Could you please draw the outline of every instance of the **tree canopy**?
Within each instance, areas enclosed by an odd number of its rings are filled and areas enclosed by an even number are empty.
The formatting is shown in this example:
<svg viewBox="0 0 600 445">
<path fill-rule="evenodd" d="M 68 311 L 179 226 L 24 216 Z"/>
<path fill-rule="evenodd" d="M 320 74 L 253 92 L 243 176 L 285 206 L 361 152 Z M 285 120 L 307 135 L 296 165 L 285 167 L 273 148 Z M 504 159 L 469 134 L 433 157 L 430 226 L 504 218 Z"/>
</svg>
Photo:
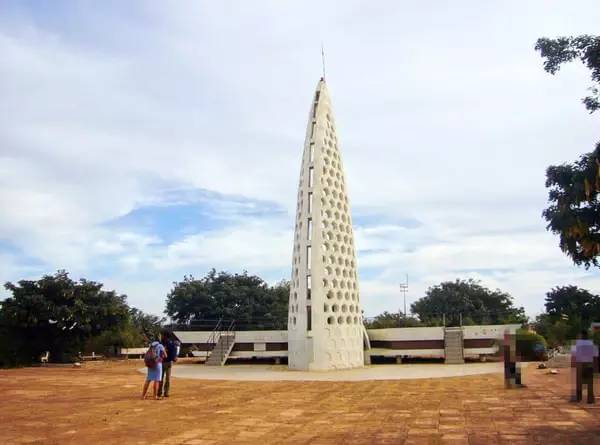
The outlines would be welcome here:
<svg viewBox="0 0 600 445">
<path fill-rule="evenodd" d="M 557 319 L 565 316 L 570 319 L 579 318 L 587 325 L 593 321 L 600 318 L 600 297 L 576 286 L 571 285 L 569 286 L 555 287 L 546 294 L 545 303 L 546 312 L 551 316 Z"/>
<path fill-rule="evenodd" d="M 546 294 L 545 303 L 546 312 L 537 316 L 535 324 L 536 331 L 547 339 L 549 345 L 553 347 L 563 345 L 569 340 L 573 340 L 584 329 L 588 329 L 592 321 L 600 321 L 600 297 L 586 290 L 571 285 L 554 288 Z"/>
<path fill-rule="evenodd" d="M 549 207 L 543 211 L 543 216 L 548 223 L 547 229 L 560 237 L 559 247 L 578 265 L 583 265 L 588 269 L 591 265 L 599 266 L 597 258 L 600 253 L 600 142 L 594 152 L 582 155 L 579 160 L 573 164 L 566 164 L 548 167 L 546 174 L 546 186 L 549 190 Z"/>
<path fill-rule="evenodd" d="M 236 320 L 237 329 L 286 329 L 287 323 L 289 292 L 289 282 L 283 281 L 271 287 L 259 277 L 250 275 L 246 272 L 239 274 L 232 274 L 223 271 L 218 273 L 213 269 L 204 277 L 198 280 L 191 276 L 185 276 L 183 281 L 173 283 L 175 287 L 168 293 L 165 313 L 179 323 L 201 322 L 208 320 L 206 327 L 214 326 L 214 321 L 221 319 Z"/>
<path fill-rule="evenodd" d="M 83 279 L 76 281 L 72 280 L 66 271 L 59 271 L 53 275 L 47 275 L 38 280 L 22 280 L 15 284 L 8 282 L 5 287 L 12 295 L 0 303 L 0 365 L 8 366 L 35 362 L 43 352 L 50 351 L 50 361 L 68 361 L 80 353 L 90 349 L 97 352 L 106 352 L 106 348 L 112 348 L 120 346 L 142 346 L 147 339 L 156 337 L 163 319 L 143 312 L 127 305 L 126 296 L 113 291 L 103 290 L 103 284 Z"/>
<path fill-rule="evenodd" d="M 546 174 L 546 186 L 549 190 L 549 207 L 543 211 L 543 218 L 548 222 L 547 229 L 560 237 L 559 246 L 573 261 L 576 265 L 583 265 L 588 269 L 591 265 L 599 266 L 597 258 L 600 253 L 600 204 L 598 200 L 600 189 L 600 142 L 593 152 L 582 155 L 575 163 L 548 167 Z M 578 59 L 590 69 L 593 84 L 590 89 L 592 94 L 583 99 L 584 106 L 592 113 L 600 108 L 600 36 L 581 35 L 576 37 L 560 37 L 555 39 L 539 38 L 535 47 L 544 59 L 544 69 L 551 74 L 558 72 L 562 64 Z"/>
<path fill-rule="evenodd" d="M 462 319 L 462 324 L 488 324 L 521 323 L 527 321 L 523 307 L 514 307 L 512 297 L 507 293 L 497 290 L 491 290 L 484 287 L 477 281 L 471 279 L 467 280 L 458 280 L 448 281 L 429 288 L 424 297 L 411 304 L 412 313 L 417 314 L 421 321 L 429 325 L 440 325 L 444 317 L 447 325 L 458 325 Z"/>
<path fill-rule="evenodd" d="M 383 313 L 369 319 L 365 319 L 365 327 L 369 329 L 395 328 L 406 327 L 419 327 L 424 325 L 419 320 L 413 317 L 406 317 L 401 312 L 395 313 L 391 313 L 385 310 Z"/>
<path fill-rule="evenodd" d="M 4 287 L 13 294 L 1 303 L 0 322 L 4 336 L 3 342 L 6 355 L 10 357 L 12 362 L 31 362 L 44 351 L 49 350 L 54 358 L 60 360 L 68 353 L 75 353 L 82 348 L 87 338 L 99 334 L 105 329 L 122 324 L 127 318 L 129 309 L 126 303 L 126 297 L 115 292 L 102 290 L 102 284 L 82 279 L 78 282 L 71 280 L 65 271 L 59 271 L 54 276 L 47 275 L 36 281 L 23 280 L 15 284 L 8 282 Z"/>
<path fill-rule="evenodd" d="M 544 64 L 544 69 L 548 72 L 554 75 L 558 72 L 562 64 L 579 59 L 591 72 L 593 84 L 590 90 L 592 94 L 584 98 L 582 101 L 587 109 L 592 113 L 600 108 L 600 36 L 582 35 L 574 37 L 560 37 L 555 39 L 543 38 L 538 39 L 535 49 L 540 52 L 541 57 L 545 59 Z"/>
</svg>

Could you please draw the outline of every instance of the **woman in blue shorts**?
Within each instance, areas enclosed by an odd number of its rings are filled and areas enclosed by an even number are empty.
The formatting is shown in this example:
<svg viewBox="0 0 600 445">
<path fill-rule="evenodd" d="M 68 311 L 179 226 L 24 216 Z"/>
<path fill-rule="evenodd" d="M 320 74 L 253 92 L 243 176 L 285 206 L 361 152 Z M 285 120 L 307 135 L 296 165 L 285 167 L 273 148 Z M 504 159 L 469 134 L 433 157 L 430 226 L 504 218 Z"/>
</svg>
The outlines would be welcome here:
<svg viewBox="0 0 600 445">
<path fill-rule="evenodd" d="M 146 399 L 146 395 L 150 382 L 153 382 L 153 395 L 155 400 L 159 399 L 157 391 L 162 375 L 162 361 L 166 356 L 166 352 L 162 344 L 157 341 L 151 343 L 150 347 L 154 349 L 154 353 L 156 358 L 155 366 L 151 367 L 147 367 L 147 377 L 143 389 L 142 399 Z"/>
</svg>

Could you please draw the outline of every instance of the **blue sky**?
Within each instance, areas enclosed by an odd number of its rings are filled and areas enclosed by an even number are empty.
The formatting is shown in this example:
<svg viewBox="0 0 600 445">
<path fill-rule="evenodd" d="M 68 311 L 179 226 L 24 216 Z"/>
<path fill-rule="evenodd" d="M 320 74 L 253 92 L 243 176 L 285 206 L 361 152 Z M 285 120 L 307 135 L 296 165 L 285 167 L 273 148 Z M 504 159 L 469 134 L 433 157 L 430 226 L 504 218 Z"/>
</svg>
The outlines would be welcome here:
<svg viewBox="0 0 600 445">
<path fill-rule="evenodd" d="M 544 294 L 555 285 L 575 284 L 600 293 L 598 271 L 577 268 L 558 250 L 556 237 L 546 232 L 541 213 L 546 203 L 545 167 L 574 160 L 599 140 L 598 116 L 588 114 L 580 102 L 589 84 L 589 73 L 577 63 L 564 68 L 556 77 L 546 74 L 533 47 L 537 38 L 597 32 L 600 12 L 593 1 L 551 3 L 540 1 L 487 4 L 479 1 L 406 3 L 402 2 L 157 2 L 1 2 L 0 7 L 0 223 L 0 281 L 14 281 L 66 269 L 74 276 L 97 280 L 129 296 L 130 304 L 160 314 L 170 285 L 187 274 L 202 276 L 212 267 L 237 272 L 245 269 L 273 283 L 290 276 L 295 198 L 307 115 L 313 90 L 321 73 L 320 46 L 325 42 L 328 82 L 335 111 L 354 220 L 362 301 L 367 316 L 400 307 L 399 283 L 409 274 L 409 302 L 422 296 L 428 287 L 455 278 L 473 278 L 508 292 L 532 315 L 542 310 Z"/>
</svg>

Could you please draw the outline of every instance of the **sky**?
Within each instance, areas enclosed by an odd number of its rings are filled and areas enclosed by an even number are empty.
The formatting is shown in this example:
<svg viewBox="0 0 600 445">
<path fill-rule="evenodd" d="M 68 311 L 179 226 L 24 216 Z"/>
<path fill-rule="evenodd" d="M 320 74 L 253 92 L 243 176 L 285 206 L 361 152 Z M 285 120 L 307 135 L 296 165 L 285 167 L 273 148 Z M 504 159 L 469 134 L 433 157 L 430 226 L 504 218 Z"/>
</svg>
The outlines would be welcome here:
<svg viewBox="0 0 600 445">
<path fill-rule="evenodd" d="M 354 225 L 362 305 L 367 317 L 402 307 L 399 283 L 409 278 L 408 304 L 423 296 L 428 288 L 448 280 L 474 278 L 487 287 L 509 292 L 530 317 L 543 311 L 545 293 L 555 286 L 572 284 L 600 293 L 599 270 L 577 267 L 558 249 L 558 238 L 547 231 L 541 214 L 546 205 L 545 168 L 575 160 L 600 140 L 599 114 L 588 114 L 581 102 L 591 84 L 589 73 L 581 63 L 571 63 L 554 76 L 545 72 L 535 47 L 536 38 L 597 33 L 600 13 L 596 0 L 572 2 L 536 0 L 527 2 L 435 1 L 413 2 L 205 1 L 5 1 L 0 7 L 0 282 L 35 279 L 65 268 L 75 280 L 84 277 L 128 295 L 129 304 L 155 314 L 163 313 L 167 292 L 186 275 L 202 277 L 211 269 L 257 274 L 271 284 L 290 278 L 297 185 L 308 113 L 314 90 L 322 72 L 321 43 L 325 46 L 327 80 L 334 107 Z M 10 295 L 2 288 L 0 299 Z"/>
</svg>

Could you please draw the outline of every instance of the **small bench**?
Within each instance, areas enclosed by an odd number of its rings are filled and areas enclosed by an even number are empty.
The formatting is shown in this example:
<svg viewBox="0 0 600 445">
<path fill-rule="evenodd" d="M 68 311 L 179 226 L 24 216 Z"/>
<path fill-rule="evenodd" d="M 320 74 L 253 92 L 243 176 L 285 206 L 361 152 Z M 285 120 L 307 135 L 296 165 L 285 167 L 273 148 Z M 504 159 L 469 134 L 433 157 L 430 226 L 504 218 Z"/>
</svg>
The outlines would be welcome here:
<svg viewBox="0 0 600 445">
<path fill-rule="evenodd" d="M 104 357 L 104 356 L 100 354 L 96 354 L 93 351 L 91 355 L 85 355 L 81 356 L 81 358 L 83 361 L 88 360 L 94 360 L 103 359 Z"/>
<path fill-rule="evenodd" d="M 124 358 L 129 358 L 129 356 L 137 356 L 142 359 L 148 349 L 146 347 L 142 347 L 140 348 L 120 348 L 120 355 L 126 357 Z"/>
</svg>

